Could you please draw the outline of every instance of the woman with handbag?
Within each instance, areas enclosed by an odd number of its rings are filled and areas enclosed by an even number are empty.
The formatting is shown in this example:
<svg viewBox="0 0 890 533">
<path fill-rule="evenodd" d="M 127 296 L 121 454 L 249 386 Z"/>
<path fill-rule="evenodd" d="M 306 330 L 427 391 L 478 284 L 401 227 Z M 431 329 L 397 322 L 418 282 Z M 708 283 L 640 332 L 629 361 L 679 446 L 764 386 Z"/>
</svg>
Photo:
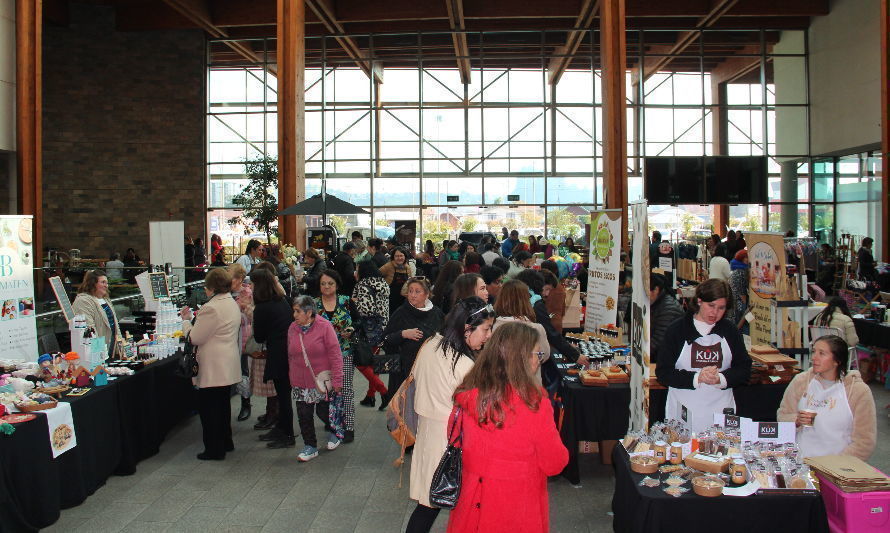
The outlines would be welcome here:
<svg viewBox="0 0 890 533">
<path fill-rule="evenodd" d="M 342 389 L 339 393 L 339 403 L 333 407 L 341 409 L 344 422 L 343 442 L 348 443 L 354 441 L 355 407 L 355 392 L 353 384 L 354 370 L 354 365 L 351 342 L 358 319 L 358 314 L 349 296 L 337 294 L 344 283 L 338 272 L 331 270 L 325 270 L 319 278 L 320 297 L 315 299 L 319 314 L 330 322 L 333 327 L 339 341 L 342 358 L 342 372 L 343 378 Z"/>
<path fill-rule="evenodd" d="M 232 385 L 240 381 L 241 375 L 239 335 L 241 324 L 241 312 L 231 294 L 231 277 L 225 269 L 214 268 L 205 277 L 205 291 L 209 299 L 201 308 L 192 325 L 193 312 L 188 306 L 184 307 L 181 312 L 183 332 L 197 349 L 198 372 L 193 381 L 197 387 L 198 411 L 201 420 L 205 450 L 196 457 L 201 460 L 224 460 L 227 452 L 235 450 L 232 439 L 230 394 Z"/>
<path fill-rule="evenodd" d="M 417 360 L 412 372 L 416 383 L 414 408 L 418 416 L 418 424 L 410 476 L 410 497 L 418 502 L 407 526 L 407 533 L 429 532 L 440 510 L 430 505 L 430 488 L 434 473 L 447 446 L 448 420 L 453 404 L 452 397 L 455 390 L 473 366 L 475 357 L 489 339 L 494 319 L 494 309 L 486 302 L 476 296 L 456 302 L 451 312 L 446 316 L 442 331 L 426 341 L 417 354 Z"/>
<path fill-rule="evenodd" d="M 293 313 L 277 280 L 265 265 L 269 263 L 259 263 L 251 275 L 254 302 L 253 321 L 253 341 L 261 345 L 265 345 L 265 350 L 254 350 L 250 352 L 253 389 L 255 394 L 268 395 L 266 421 L 256 425 L 254 429 L 270 429 L 260 436 L 259 440 L 268 442 L 267 447 L 275 449 L 293 447 L 295 442 L 289 371 L 287 335 L 293 319 Z"/>
<path fill-rule="evenodd" d="M 364 338 L 370 347 L 379 346 L 383 340 L 383 332 L 389 319 L 389 302 L 390 288 L 372 260 L 359 263 L 358 270 L 359 280 L 353 292 L 352 299 L 361 320 L 361 328 Z M 370 361 L 356 361 L 356 367 L 369 382 L 368 391 L 364 399 L 359 402 L 362 406 L 375 407 L 375 394 L 380 393 L 382 399 L 387 394 L 388 390 L 374 370 Z"/>
<path fill-rule="evenodd" d="M 324 424 L 328 432 L 327 450 L 335 450 L 342 440 L 337 433 L 343 431 L 331 416 L 331 404 L 340 392 L 343 384 L 343 359 L 337 334 L 329 321 L 319 314 L 315 299 L 307 295 L 296 297 L 293 307 L 293 322 L 288 331 L 288 353 L 290 382 L 293 388 L 293 395 L 296 401 L 298 420 L 305 446 L 298 455 L 298 460 L 306 462 L 318 457 L 318 447 L 313 416 L 313 411 Z"/>
<path fill-rule="evenodd" d="M 425 277 L 415 277 L 409 279 L 403 287 L 406 293 L 406 300 L 391 316 L 383 332 L 385 353 L 389 355 L 397 354 L 399 359 L 399 370 L 390 371 L 388 394 L 382 397 L 380 411 L 385 410 L 393 394 L 398 390 L 412 365 L 421 346 L 426 340 L 440 330 L 445 317 L 440 309 L 434 306 L 430 300 L 430 285 Z"/>
<path fill-rule="evenodd" d="M 527 323 L 515 321 L 499 326 L 454 394 L 455 406 L 452 421 L 459 435 L 450 435 L 452 443 L 456 438 L 460 441 L 462 462 L 459 494 L 456 505 L 449 515 L 448 532 L 521 531 L 531 533 L 549 532 L 549 517 L 547 477 L 560 473 L 568 462 L 568 453 L 555 426 L 552 406 L 535 376 L 544 357 L 538 332 Z"/>
</svg>

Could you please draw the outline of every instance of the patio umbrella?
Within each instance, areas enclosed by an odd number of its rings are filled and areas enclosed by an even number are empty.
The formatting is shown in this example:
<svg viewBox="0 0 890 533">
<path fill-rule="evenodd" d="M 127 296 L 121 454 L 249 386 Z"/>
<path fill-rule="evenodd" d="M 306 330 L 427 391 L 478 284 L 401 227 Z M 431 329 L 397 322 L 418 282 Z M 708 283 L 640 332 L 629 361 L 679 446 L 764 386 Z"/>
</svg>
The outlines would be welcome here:
<svg viewBox="0 0 890 533">
<path fill-rule="evenodd" d="M 281 216 L 288 215 L 322 215 L 324 224 L 327 214 L 370 214 L 362 208 L 331 195 L 324 196 L 320 193 L 276 213 Z"/>
</svg>

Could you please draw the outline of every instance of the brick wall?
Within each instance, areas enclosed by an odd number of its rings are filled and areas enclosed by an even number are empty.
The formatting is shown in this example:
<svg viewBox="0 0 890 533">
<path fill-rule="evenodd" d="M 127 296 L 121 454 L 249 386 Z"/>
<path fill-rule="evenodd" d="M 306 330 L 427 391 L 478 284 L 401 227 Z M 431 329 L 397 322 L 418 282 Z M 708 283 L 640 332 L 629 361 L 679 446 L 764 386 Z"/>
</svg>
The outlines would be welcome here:
<svg viewBox="0 0 890 533">
<path fill-rule="evenodd" d="M 132 246 L 147 260 L 149 244 L 148 223 L 152 220 L 184 220 L 187 234 L 203 235 L 205 223 L 205 54 L 202 31 L 115 32 L 113 7 L 71 3 L 70 26 L 65 28 L 45 26 L 43 49 L 43 136 L 44 246 L 61 249 L 80 248 L 85 256 L 104 257 Z"/>
</svg>

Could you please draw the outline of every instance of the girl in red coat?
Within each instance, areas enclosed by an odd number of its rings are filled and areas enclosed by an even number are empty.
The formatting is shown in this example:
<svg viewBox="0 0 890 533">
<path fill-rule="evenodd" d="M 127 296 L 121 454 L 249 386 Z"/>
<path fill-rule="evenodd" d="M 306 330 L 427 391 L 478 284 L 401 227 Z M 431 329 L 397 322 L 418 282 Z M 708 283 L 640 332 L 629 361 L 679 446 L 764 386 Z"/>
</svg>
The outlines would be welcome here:
<svg viewBox="0 0 890 533">
<path fill-rule="evenodd" d="M 547 477 L 558 474 L 567 463 L 568 454 L 555 427 L 553 410 L 540 385 L 536 384 L 535 373 L 544 355 L 537 343 L 538 333 L 523 322 L 509 322 L 497 329 L 478 357 L 475 364 L 456 391 L 452 418 L 459 415 L 456 432 L 462 428 L 463 461 L 461 490 L 456 507 L 450 512 L 448 533 L 485 532 L 540 533 L 549 531 Z"/>
</svg>

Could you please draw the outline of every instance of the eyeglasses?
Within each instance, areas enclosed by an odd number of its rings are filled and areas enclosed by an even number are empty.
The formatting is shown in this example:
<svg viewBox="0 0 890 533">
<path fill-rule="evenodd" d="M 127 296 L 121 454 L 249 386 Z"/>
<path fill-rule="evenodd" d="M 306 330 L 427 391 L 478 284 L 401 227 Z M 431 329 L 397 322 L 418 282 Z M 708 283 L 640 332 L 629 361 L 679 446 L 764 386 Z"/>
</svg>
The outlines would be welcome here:
<svg viewBox="0 0 890 533">
<path fill-rule="evenodd" d="M 491 304 L 487 304 L 486 306 L 479 309 L 471 313 L 468 317 L 468 319 L 481 312 L 485 311 L 490 314 L 494 314 L 494 309 L 492 305 Z"/>
<path fill-rule="evenodd" d="M 332 281 L 328 282 L 320 282 L 320 286 L 336 286 L 336 282 Z"/>
<path fill-rule="evenodd" d="M 537 352 L 532 352 L 537 358 L 539 363 L 543 362 L 544 360 L 545 355 L 546 355 L 544 351 L 535 351 Z"/>
</svg>

